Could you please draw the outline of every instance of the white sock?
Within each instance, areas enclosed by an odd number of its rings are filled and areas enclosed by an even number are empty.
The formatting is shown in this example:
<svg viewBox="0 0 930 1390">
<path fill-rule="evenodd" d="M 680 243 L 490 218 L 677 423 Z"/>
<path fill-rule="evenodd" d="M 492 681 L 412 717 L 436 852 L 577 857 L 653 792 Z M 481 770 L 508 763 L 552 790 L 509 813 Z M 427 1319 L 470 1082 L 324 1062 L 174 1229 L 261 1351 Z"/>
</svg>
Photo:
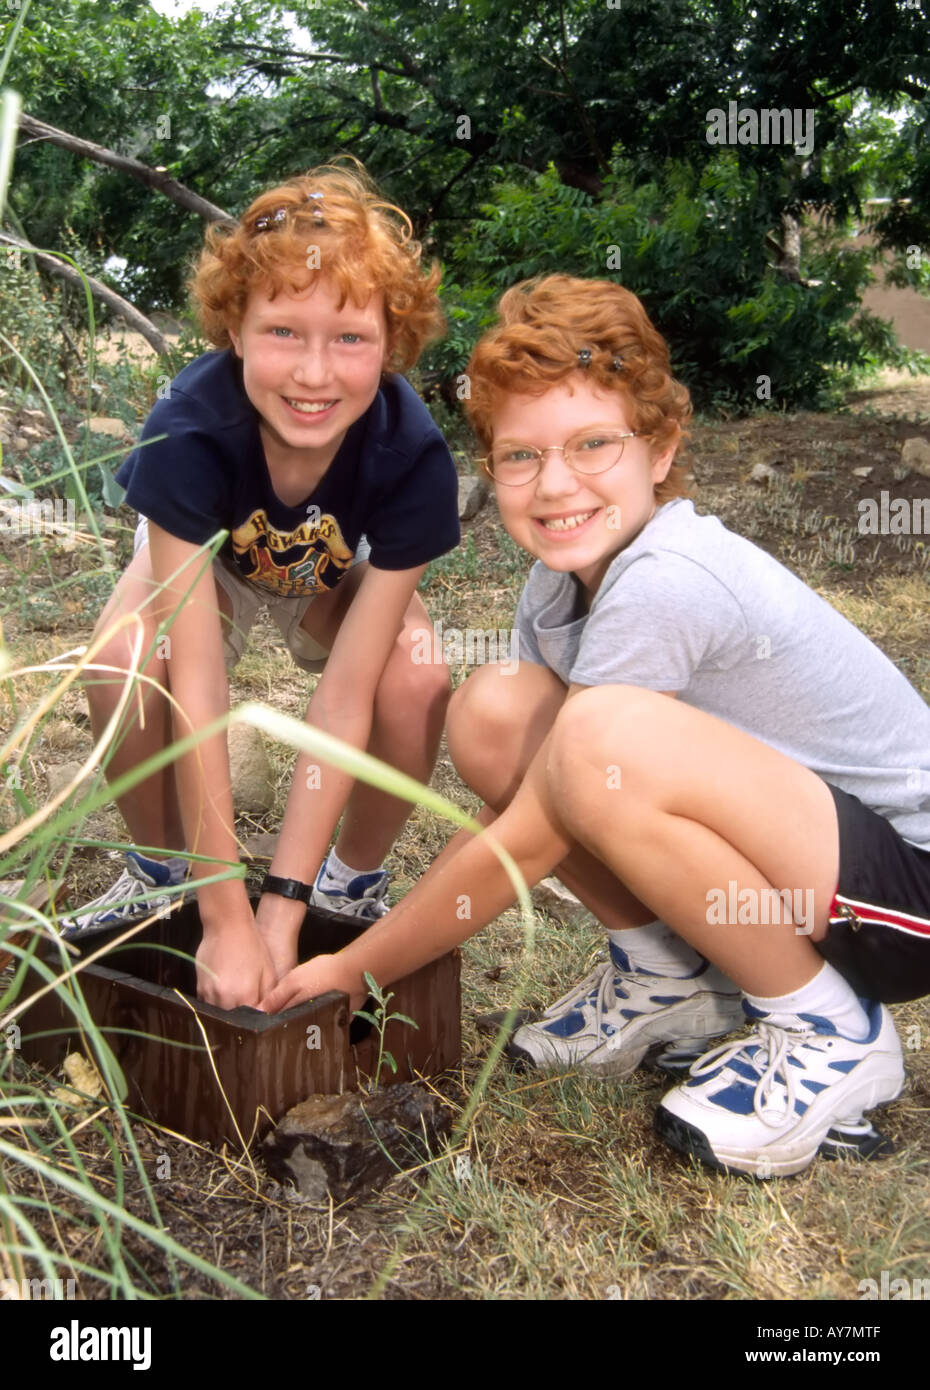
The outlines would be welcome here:
<svg viewBox="0 0 930 1390">
<path fill-rule="evenodd" d="M 773 1015 L 775 1023 L 785 1016 L 789 1018 L 800 1014 L 820 1016 L 830 1021 L 841 1036 L 860 1041 L 868 1035 L 870 1026 L 867 1016 L 851 986 L 833 966 L 825 961 L 812 980 L 794 992 L 781 996 L 765 998 L 743 992 L 749 1004 L 768 1015 Z"/>
<path fill-rule="evenodd" d="M 361 874 L 382 872 L 383 866 L 379 865 L 374 869 L 360 869 L 351 867 L 345 864 L 339 859 L 334 850 L 330 850 L 326 863 L 326 871 L 324 877 L 324 881 L 327 885 L 341 889 L 345 889 L 350 880 Z"/>
<path fill-rule="evenodd" d="M 705 960 L 702 956 L 662 921 L 658 920 L 639 927 L 619 930 L 608 930 L 607 935 L 612 945 L 626 955 L 632 968 L 646 971 L 668 978 L 686 978 L 695 974 Z"/>
</svg>

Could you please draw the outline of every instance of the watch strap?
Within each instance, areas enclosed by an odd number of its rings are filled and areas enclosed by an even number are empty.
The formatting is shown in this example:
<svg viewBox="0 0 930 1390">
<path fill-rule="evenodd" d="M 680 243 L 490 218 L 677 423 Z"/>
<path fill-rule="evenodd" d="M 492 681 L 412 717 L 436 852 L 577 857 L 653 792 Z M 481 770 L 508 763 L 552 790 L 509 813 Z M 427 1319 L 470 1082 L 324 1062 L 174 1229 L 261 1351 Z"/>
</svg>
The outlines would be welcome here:
<svg viewBox="0 0 930 1390">
<path fill-rule="evenodd" d="M 295 879 L 276 876 L 269 873 L 264 878 L 261 888 L 261 893 L 272 893 L 294 901 L 299 901 L 309 906 L 313 886 Z"/>
</svg>

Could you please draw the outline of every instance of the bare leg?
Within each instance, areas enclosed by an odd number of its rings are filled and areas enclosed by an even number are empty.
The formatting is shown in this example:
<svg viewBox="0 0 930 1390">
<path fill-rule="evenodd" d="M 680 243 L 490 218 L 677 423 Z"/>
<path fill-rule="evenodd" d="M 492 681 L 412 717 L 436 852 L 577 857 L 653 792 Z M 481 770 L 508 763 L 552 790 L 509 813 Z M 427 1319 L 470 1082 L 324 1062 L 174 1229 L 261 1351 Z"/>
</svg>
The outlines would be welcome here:
<svg viewBox="0 0 930 1390">
<path fill-rule="evenodd" d="M 134 843 L 177 852 L 186 848 L 172 769 L 169 765 L 124 793 L 117 802 Z M 97 623 L 94 637 L 104 634 L 116 619 L 129 612 L 137 612 L 144 623 L 141 654 L 153 651 L 142 672 L 163 689 L 166 685 L 167 663 L 157 650 L 156 629 L 165 614 L 152 573 L 148 545 L 140 549 L 120 580 Z M 139 686 L 143 714 L 140 720 L 139 699 L 132 698 L 111 749 L 105 773 L 111 782 L 169 746 L 173 739 L 170 705 L 159 689 L 144 681 Z M 91 724 L 95 737 L 100 737 L 119 700 L 126 678 L 90 671 L 84 682 L 88 699 Z M 131 660 L 132 632 L 124 627 L 102 648 L 94 663 L 127 670 Z M 220 608 L 225 612 L 230 607 L 225 594 L 218 590 Z"/>
<path fill-rule="evenodd" d="M 450 693 L 449 673 L 444 664 L 415 664 L 412 659 L 414 629 L 431 628 L 431 622 L 419 597 L 414 594 L 375 695 L 372 732 L 367 751 L 391 766 L 424 783 L 428 783 L 434 769 Z M 360 781 L 352 789 L 334 849 L 342 862 L 365 871 L 381 865 L 413 810 L 412 804 Z M 331 648 L 342 621 L 368 566 L 364 563 L 350 571 L 335 590 L 314 601 L 301 624 L 324 647 Z"/>
<path fill-rule="evenodd" d="M 567 688 L 546 668 L 523 661 L 513 674 L 503 674 L 501 666 L 486 666 L 474 672 L 452 698 L 447 728 L 448 747 L 457 771 L 486 804 L 479 818 L 487 826 L 511 802 L 540 746 L 551 730 L 567 696 Z M 599 860 L 580 845 L 555 869 L 558 877 L 609 930 L 618 930 L 651 922 L 657 914 L 645 905 Z M 439 867 L 471 836 L 466 830 L 455 836 L 430 868 Z"/>
<path fill-rule="evenodd" d="M 816 975 L 824 962 L 812 943 L 824 935 L 838 874 L 838 831 L 831 791 L 816 775 L 743 732 L 664 695 L 630 687 L 611 686 L 578 692 L 561 710 L 554 729 L 548 779 L 567 829 L 655 909 L 655 913 L 745 990 L 760 996 L 776 996 L 799 989 Z M 708 907 L 710 892 L 728 892 L 731 881 L 740 890 L 801 890 L 812 893 L 812 923 L 806 920 L 800 935 L 793 922 L 761 925 L 717 924 Z M 610 789 L 606 773 L 611 766 L 621 769 L 621 788 Z"/>
</svg>

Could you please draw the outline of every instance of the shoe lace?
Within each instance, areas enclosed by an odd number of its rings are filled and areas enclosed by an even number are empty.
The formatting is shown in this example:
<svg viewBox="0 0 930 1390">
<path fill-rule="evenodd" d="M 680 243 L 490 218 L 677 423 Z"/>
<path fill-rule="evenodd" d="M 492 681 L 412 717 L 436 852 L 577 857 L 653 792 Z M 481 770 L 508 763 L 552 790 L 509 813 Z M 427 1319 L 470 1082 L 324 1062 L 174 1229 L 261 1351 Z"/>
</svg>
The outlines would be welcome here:
<svg viewBox="0 0 930 1390">
<path fill-rule="evenodd" d="M 809 1045 L 820 1036 L 813 1028 L 789 1029 L 760 1021 L 748 1035 L 710 1050 L 691 1066 L 690 1075 L 698 1078 L 738 1060 L 756 1071 L 759 1077 L 754 1091 L 753 1106 L 756 1116 L 771 1129 L 781 1128 L 786 1114 L 794 1113 L 796 1092 L 795 1069 L 790 1066 L 788 1060 L 799 1047 Z M 763 1108 L 766 1100 L 774 1091 L 779 1082 L 785 1087 L 788 1109 L 784 1111 Z M 768 1060 L 762 1065 L 763 1058 Z"/>
<path fill-rule="evenodd" d="M 164 888 L 160 889 L 148 884 L 130 867 L 125 867 L 114 883 L 97 898 L 76 913 L 69 914 L 64 920 L 65 924 L 82 922 L 84 928 L 94 924 L 99 917 L 105 916 L 110 909 L 129 906 L 130 902 L 144 897 L 151 904 L 156 897 L 164 894 Z"/>
<path fill-rule="evenodd" d="M 598 1013 L 601 1013 L 605 983 L 609 978 L 612 982 L 617 969 L 609 958 L 607 961 L 597 964 L 585 977 L 545 1010 L 542 1017 L 547 1018 L 561 1014 L 572 1004 L 590 996 L 596 996 Z"/>
</svg>

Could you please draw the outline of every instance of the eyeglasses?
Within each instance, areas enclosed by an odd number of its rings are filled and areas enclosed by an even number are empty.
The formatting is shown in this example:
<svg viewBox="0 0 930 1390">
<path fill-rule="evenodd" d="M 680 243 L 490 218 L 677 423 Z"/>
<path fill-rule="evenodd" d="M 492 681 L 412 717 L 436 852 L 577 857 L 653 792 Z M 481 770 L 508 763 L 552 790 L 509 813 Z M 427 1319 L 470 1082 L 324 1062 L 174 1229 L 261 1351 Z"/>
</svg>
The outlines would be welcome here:
<svg viewBox="0 0 930 1390">
<path fill-rule="evenodd" d="M 478 460 L 479 464 L 494 481 L 505 485 L 522 485 L 536 478 L 541 470 L 545 455 L 554 450 L 562 453 L 569 466 L 577 473 L 584 475 L 594 475 L 607 471 L 621 459 L 626 439 L 642 436 L 640 431 L 622 432 L 589 428 L 576 433 L 562 446 L 550 446 L 541 450 L 531 446 L 519 444 L 506 444 L 493 448 L 487 457 Z"/>
</svg>

